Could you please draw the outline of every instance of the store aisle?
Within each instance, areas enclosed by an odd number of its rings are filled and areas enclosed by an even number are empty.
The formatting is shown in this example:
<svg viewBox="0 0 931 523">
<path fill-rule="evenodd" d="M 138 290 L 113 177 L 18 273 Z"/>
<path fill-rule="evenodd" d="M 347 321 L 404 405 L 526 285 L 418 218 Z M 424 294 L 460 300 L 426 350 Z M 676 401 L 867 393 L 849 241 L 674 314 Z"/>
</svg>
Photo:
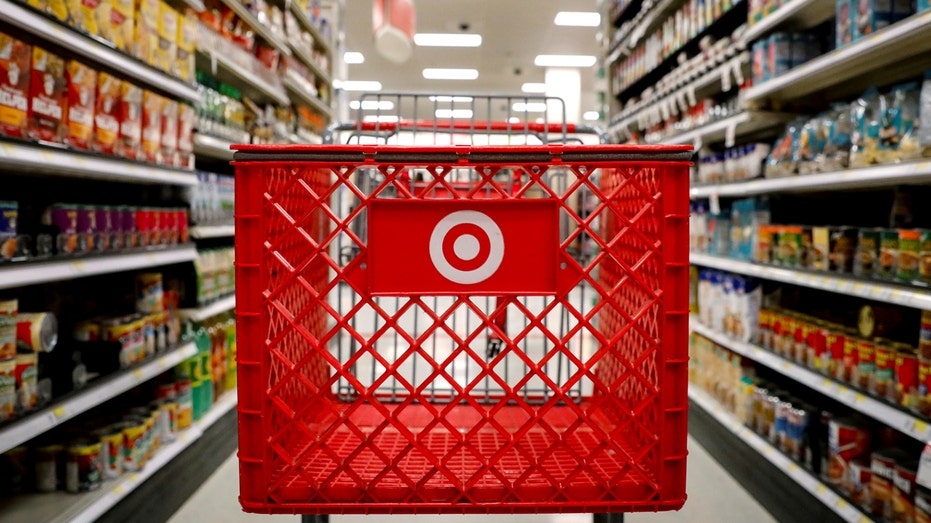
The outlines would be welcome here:
<svg viewBox="0 0 931 523">
<path fill-rule="evenodd" d="M 719 466 L 695 440 L 689 438 L 688 500 L 683 510 L 677 513 L 637 514 L 624 518 L 629 523 L 662 523 L 673 522 L 708 523 L 721 521 L 721 512 L 726 507 L 729 521 L 752 521 L 756 523 L 765 523 L 774 521 L 770 515 L 732 478 Z M 232 455 L 171 519 L 169 523 L 240 522 L 297 522 L 297 516 L 262 516 L 242 513 L 238 504 L 238 472 L 236 458 Z M 591 515 L 571 515 L 481 516 L 392 516 L 342 516 L 330 518 L 332 523 L 369 523 L 385 521 L 404 521 L 412 519 L 418 523 L 479 521 L 485 523 L 590 523 Z"/>
</svg>

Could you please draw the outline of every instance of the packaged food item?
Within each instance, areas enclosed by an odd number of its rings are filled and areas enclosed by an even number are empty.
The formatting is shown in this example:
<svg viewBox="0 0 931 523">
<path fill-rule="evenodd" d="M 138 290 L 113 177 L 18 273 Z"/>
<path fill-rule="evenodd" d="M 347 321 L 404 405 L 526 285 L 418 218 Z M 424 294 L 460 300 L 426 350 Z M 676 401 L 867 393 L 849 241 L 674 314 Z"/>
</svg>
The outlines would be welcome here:
<svg viewBox="0 0 931 523">
<path fill-rule="evenodd" d="M 137 58 L 153 66 L 158 67 L 159 26 L 160 0 L 135 0 L 135 33 L 133 53 Z"/>
<path fill-rule="evenodd" d="M 871 458 L 871 468 L 872 472 L 871 485 L 871 499 L 870 509 L 873 514 L 891 520 L 893 516 L 893 499 L 895 468 L 897 462 L 907 460 L 908 454 L 898 448 L 885 448 L 872 453 Z"/>
<path fill-rule="evenodd" d="M 120 113 L 120 137 L 119 152 L 125 157 L 131 159 L 145 159 L 142 148 L 143 106 L 143 89 L 125 81 L 121 83 Z"/>
<path fill-rule="evenodd" d="M 31 313 L 27 312 L 19 312 L 16 319 L 16 343 L 19 350 L 23 352 L 51 352 L 58 343 L 58 324 L 56 316 L 50 312 Z"/>
<path fill-rule="evenodd" d="M 74 27 L 87 33 L 97 36 L 99 32 L 95 11 L 100 7 L 98 1 L 67 0 L 70 17 L 70 24 Z"/>
<path fill-rule="evenodd" d="M 899 245 L 899 231 L 892 229 L 881 230 L 880 245 L 880 252 L 878 276 L 885 279 L 895 279 L 898 271 Z"/>
<path fill-rule="evenodd" d="M 830 250 L 831 244 L 830 235 L 830 229 L 826 227 L 813 227 L 811 230 L 812 240 L 811 263 L 811 268 L 815 270 L 827 271 L 830 267 Z"/>
<path fill-rule="evenodd" d="M 802 236 L 803 228 L 799 226 L 791 226 L 782 228 L 779 237 L 779 251 L 778 260 L 781 265 L 789 267 L 799 267 L 801 262 L 802 248 Z"/>
<path fill-rule="evenodd" d="M 136 308 L 137 312 L 148 313 L 160 312 L 164 309 L 163 296 L 163 279 L 161 273 L 143 273 L 136 276 Z"/>
<path fill-rule="evenodd" d="M 822 369 L 825 374 L 835 377 L 839 375 L 839 367 L 843 368 L 845 335 L 835 326 L 828 330 L 826 338 L 826 349 L 824 357 L 827 361 L 822 365 Z"/>
<path fill-rule="evenodd" d="M 919 263 L 920 243 L 922 231 L 920 230 L 901 229 L 899 233 L 897 269 L 897 276 L 899 280 L 906 281 L 914 281 L 919 279 Z"/>
<path fill-rule="evenodd" d="M 38 356 L 35 352 L 27 354 L 17 354 L 15 361 L 15 371 L 17 403 L 22 412 L 28 412 L 36 408 L 38 404 L 37 373 Z"/>
<path fill-rule="evenodd" d="M 858 362 L 852 383 L 857 386 L 863 389 L 868 389 L 870 384 L 874 379 L 874 375 L 876 368 L 876 344 L 871 340 L 862 338 L 857 340 Z"/>
<path fill-rule="evenodd" d="M 851 126 L 852 130 L 851 141 L 850 166 L 856 168 L 871 165 L 878 161 L 879 134 L 879 118 L 882 105 L 884 101 L 876 89 L 870 89 L 851 105 Z"/>
<path fill-rule="evenodd" d="M 859 234 L 853 271 L 855 275 L 863 277 L 871 277 L 877 265 L 880 251 L 881 229 L 860 229 Z"/>
<path fill-rule="evenodd" d="M 16 335 L 18 308 L 18 300 L 10 300 L 0 301 L 0 360 L 7 360 L 16 356 Z"/>
<path fill-rule="evenodd" d="M 766 178 L 773 178 L 789 176 L 797 174 L 798 170 L 795 160 L 801 127 L 805 122 L 793 122 L 788 125 L 785 134 L 775 142 L 766 165 L 765 174 Z"/>
<path fill-rule="evenodd" d="M 178 239 L 179 243 L 187 243 L 189 239 L 188 224 L 188 216 L 187 209 L 180 208 L 175 211 L 176 217 L 176 222 L 178 226 Z"/>
<path fill-rule="evenodd" d="M 869 459 L 863 458 L 859 458 L 851 462 L 850 475 L 850 491 L 849 496 L 854 503 L 865 508 L 869 506 L 870 500 L 870 490 L 872 478 L 872 473 Z"/>
<path fill-rule="evenodd" d="M 6 494 L 18 494 L 23 492 L 31 487 L 27 484 L 28 479 L 31 475 L 29 469 L 30 465 L 29 456 L 29 449 L 24 446 L 17 446 L 0 455 L 0 486 Z"/>
<path fill-rule="evenodd" d="M 931 416 L 931 358 L 928 358 L 919 353 L 918 362 L 918 411 L 925 416 Z"/>
<path fill-rule="evenodd" d="M 821 131 L 824 138 L 824 143 L 822 152 L 816 159 L 822 172 L 834 172 L 846 169 L 849 165 L 849 158 L 851 146 L 851 134 L 850 107 L 845 105 L 835 104 L 824 118 L 820 120 Z"/>
<path fill-rule="evenodd" d="M 923 157 L 931 157 L 931 70 L 925 72 L 924 79 L 921 87 L 919 105 L 919 114 L 920 122 L 918 136 L 919 134 L 919 143 Z"/>
<path fill-rule="evenodd" d="M 17 234 L 18 206 L 18 202 L 0 201 L 0 260 L 6 259 L 7 260 L 12 259 L 17 254 Z"/>
<path fill-rule="evenodd" d="M 852 272 L 856 252 L 858 233 L 857 229 L 848 227 L 842 227 L 831 230 L 830 270 L 834 272 L 844 273 L 848 273 Z"/>
<path fill-rule="evenodd" d="M 14 356 L 9 358 L 0 360 L 0 421 L 10 420 L 14 415 L 17 401 L 16 386 L 16 360 Z"/>
<path fill-rule="evenodd" d="M 880 123 L 880 137 L 877 159 L 879 163 L 891 163 L 914 160 L 920 157 L 919 135 L 919 125 L 920 91 L 917 83 L 910 83 L 894 87 L 888 97 L 881 98 L 881 102 L 885 102 L 881 108 Z"/>
<path fill-rule="evenodd" d="M 27 44 L 8 35 L 0 33 L 0 134 L 18 138 L 23 138 L 27 136 L 30 85 L 31 47 Z"/>
<path fill-rule="evenodd" d="M 183 168 L 190 169 L 194 168 L 193 134 L 196 115 L 193 107 L 183 103 L 179 103 L 178 108 L 178 130 L 177 149 L 178 151 L 177 166 Z"/>
<path fill-rule="evenodd" d="M 846 382 L 855 384 L 858 376 L 859 354 L 859 340 L 855 333 L 847 329 L 844 333 L 844 342 L 842 364 L 839 366 L 837 379 Z"/>
<path fill-rule="evenodd" d="M 123 242 L 124 248 L 132 249 L 140 246 L 140 240 L 137 226 L 136 225 L 136 213 L 134 208 L 127 206 L 119 206 L 117 208 L 120 218 L 122 232 L 124 237 Z"/>
<path fill-rule="evenodd" d="M 920 235 L 919 246 L 919 279 L 924 283 L 931 283 L 931 231 L 927 230 L 922 230 Z"/>
<path fill-rule="evenodd" d="M 878 339 L 874 341 L 875 353 L 875 369 L 869 385 L 869 391 L 880 397 L 886 397 L 894 390 L 895 384 L 894 380 L 895 376 L 896 348 L 892 341 L 883 339 Z"/>
<path fill-rule="evenodd" d="M 161 154 L 162 116 L 164 101 L 162 97 L 150 91 L 147 90 L 143 92 L 142 115 L 142 158 L 148 162 L 161 163 Z"/>
<path fill-rule="evenodd" d="M 816 161 L 819 156 L 823 154 L 824 146 L 826 139 L 823 135 L 823 129 L 821 123 L 822 117 L 818 117 L 807 122 L 803 125 L 799 135 L 799 144 L 796 149 L 794 161 L 798 164 L 799 174 L 810 174 L 821 171 Z"/>
<path fill-rule="evenodd" d="M 95 207 L 87 205 L 78 205 L 77 209 L 78 252 L 89 252 L 94 251 L 96 247 L 97 229 L 97 211 Z"/>
<path fill-rule="evenodd" d="M 59 472 L 63 467 L 63 458 L 64 446 L 59 444 L 51 444 L 37 447 L 33 449 L 35 468 L 35 491 L 47 493 L 56 491 L 60 482 L 64 483 L 65 477 L 60 477 Z"/>
<path fill-rule="evenodd" d="M 857 0 L 856 5 L 857 7 L 853 17 L 851 41 L 857 41 L 889 25 L 899 21 L 912 14 L 911 2 L 907 0 Z"/>
<path fill-rule="evenodd" d="M 31 113 L 29 128 L 29 136 L 33 139 L 57 143 L 62 143 L 66 135 L 65 118 L 65 111 L 68 93 L 64 59 L 36 45 L 32 52 L 32 67 L 30 87 Z"/>
<path fill-rule="evenodd" d="M 197 36 L 197 19 L 195 13 L 189 12 L 185 14 L 179 14 L 178 21 L 177 44 L 177 55 L 172 71 L 180 78 L 187 81 L 193 81 L 195 78 L 195 55 Z"/>
<path fill-rule="evenodd" d="M 136 19 L 135 14 L 136 5 L 134 0 L 109 0 L 111 3 L 111 9 L 109 18 L 110 34 L 110 39 L 117 48 L 129 54 L 134 54 L 135 42 L 134 44 Z M 140 55 L 134 55 L 138 58 Z"/>
<path fill-rule="evenodd" d="M 178 12 L 169 5 L 163 1 L 159 1 L 158 26 L 158 43 L 155 54 L 155 66 L 160 69 L 167 72 L 175 72 L 176 64 L 179 31 Z"/>
<path fill-rule="evenodd" d="M 109 426 L 94 430 L 91 434 L 101 445 L 100 459 L 103 479 L 113 479 L 117 478 L 122 474 L 123 468 L 123 431 L 116 425 L 109 425 Z"/>
<path fill-rule="evenodd" d="M 897 344 L 896 349 L 895 374 L 894 382 L 895 387 L 892 394 L 889 399 L 908 409 L 918 410 L 918 355 L 916 349 L 906 344 Z"/>
<path fill-rule="evenodd" d="M 160 209 L 152 208 L 147 208 L 145 212 L 148 219 L 149 227 L 149 245 L 162 245 L 164 238 L 164 232 L 162 226 Z"/>
<path fill-rule="evenodd" d="M 160 146 L 161 148 L 160 156 L 161 162 L 172 166 L 177 165 L 180 161 L 178 153 L 178 143 L 179 105 L 177 101 L 164 99 L 162 105 Z"/>
<path fill-rule="evenodd" d="M 146 420 L 133 416 L 125 417 L 123 421 L 116 425 L 122 431 L 123 437 L 123 470 L 133 472 L 141 470 L 145 462 L 144 454 L 145 452 L 145 444 L 144 440 L 146 428 Z"/>
<path fill-rule="evenodd" d="M 122 88 L 122 81 L 106 73 L 101 72 L 98 77 L 98 82 L 95 113 L 94 120 L 95 124 L 94 149 L 105 154 L 118 154 L 118 147 L 120 143 L 120 116 Z"/>
<path fill-rule="evenodd" d="M 870 432 L 862 422 L 855 418 L 834 418 L 829 422 L 828 443 L 829 461 L 827 474 L 829 482 L 846 494 L 850 494 L 851 488 L 849 472 L 853 461 L 868 458 L 872 437 Z"/>
<path fill-rule="evenodd" d="M 103 463 L 101 459 L 102 444 L 98 441 L 89 439 L 82 439 L 72 443 L 67 447 L 66 476 L 66 490 L 71 493 L 89 492 L 97 489 L 101 486 L 103 473 Z"/>
<path fill-rule="evenodd" d="M 67 127 L 66 142 L 72 147 L 85 150 L 91 148 L 93 142 L 94 116 L 97 81 L 97 72 L 81 63 L 75 60 L 69 60 L 67 64 L 68 91 L 67 104 Z"/>
<path fill-rule="evenodd" d="M 150 216 L 150 210 L 146 208 L 133 208 L 135 229 L 137 232 L 136 236 L 137 246 L 144 247 L 150 245 L 152 231 L 151 230 L 152 220 Z"/>
<path fill-rule="evenodd" d="M 918 460 L 907 458 L 902 460 L 897 460 L 893 480 L 894 485 L 893 496 L 893 521 L 914 521 L 914 512 L 916 482 L 918 466 Z"/>
</svg>

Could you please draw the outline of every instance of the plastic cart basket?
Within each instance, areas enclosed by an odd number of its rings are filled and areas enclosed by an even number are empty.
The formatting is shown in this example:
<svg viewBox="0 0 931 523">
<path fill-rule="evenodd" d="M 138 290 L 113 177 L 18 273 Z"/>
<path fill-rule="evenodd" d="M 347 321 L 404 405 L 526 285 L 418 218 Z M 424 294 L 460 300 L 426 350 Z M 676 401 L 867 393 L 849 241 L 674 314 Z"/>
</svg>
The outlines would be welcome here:
<svg viewBox="0 0 931 523">
<path fill-rule="evenodd" d="M 511 146 L 342 144 L 344 145 L 236 146 L 236 244 L 241 504 L 248 512 L 316 514 L 365 513 L 482 513 L 623 512 L 679 509 L 685 501 L 687 416 L 688 259 L 688 148 L 550 144 Z"/>
</svg>

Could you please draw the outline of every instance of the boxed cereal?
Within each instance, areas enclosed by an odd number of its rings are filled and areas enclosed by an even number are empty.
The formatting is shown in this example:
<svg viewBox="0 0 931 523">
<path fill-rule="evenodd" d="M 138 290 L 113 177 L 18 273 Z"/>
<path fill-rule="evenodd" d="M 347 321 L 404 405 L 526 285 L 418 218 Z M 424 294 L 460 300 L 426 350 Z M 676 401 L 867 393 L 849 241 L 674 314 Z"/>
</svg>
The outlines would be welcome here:
<svg viewBox="0 0 931 523">
<path fill-rule="evenodd" d="M 157 51 L 159 43 L 158 27 L 159 23 L 160 5 L 159 0 L 136 0 L 135 7 L 135 22 L 134 55 L 141 60 L 153 66 L 157 66 Z"/>
<path fill-rule="evenodd" d="M 162 103 L 161 132 L 161 155 L 160 162 L 170 165 L 175 165 L 179 162 L 178 155 L 178 131 L 179 103 L 174 100 L 164 99 Z"/>
<path fill-rule="evenodd" d="M 32 51 L 32 68 L 30 88 L 31 112 L 29 127 L 29 136 L 33 139 L 60 143 L 64 141 L 65 132 L 64 113 L 67 106 L 67 82 L 65 76 L 65 63 L 64 59 L 37 46 Z"/>
<path fill-rule="evenodd" d="M 67 98 L 67 118 L 66 143 L 77 149 L 89 149 L 93 142 L 94 116 L 97 81 L 97 72 L 85 65 L 75 60 L 68 60 L 66 72 L 68 81 Z"/>
<path fill-rule="evenodd" d="M 160 162 L 161 145 L 160 142 L 162 130 L 162 115 L 164 99 L 159 95 L 153 92 L 147 90 L 143 92 L 142 111 L 142 155 L 141 159 L 151 162 Z"/>
<path fill-rule="evenodd" d="M 181 103 L 179 106 L 178 129 L 178 166 L 183 168 L 194 169 L 193 139 L 193 133 L 196 115 L 193 107 L 189 105 Z"/>
<path fill-rule="evenodd" d="M 95 135 L 94 146 L 95 150 L 108 154 L 118 154 L 120 142 L 120 116 L 122 88 L 122 81 L 106 73 L 100 73 L 98 77 L 95 117 L 94 121 Z"/>
<path fill-rule="evenodd" d="M 142 159 L 142 116 L 143 90 L 137 86 L 124 81 L 121 86 L 120 109 L 120 123 L 119 152 L 125 157 L 131 159 Z"/>
<path fill-rule="evenodd" d="M 176 75 L 185 80 L 189 81 L 193 81 L 195 77 L 195 56 L 197 33 L 197 20 L 196 16 L 193 12 L 189 12 L 179 17 L 178 23 L 177 54 L 173 71 Z"/>
<path fill-rule="evenodd" d="M 853 13 L 852 36 L 851 40 L 856 41 L 909 16 L 914 12 L 910 0 L 856 0 L 856 12 Z"/>
<path fill-rule="evenodd" d="M 0 34 L 0 134 L 16 137 L 25 137 L 28 120 L 28 100 L 30 80 L 31 52 L 30 46 L 16 39 L 4 34 Z"/>
<path fill-rule="evenodd" d="M 159 6 L 158 29 L 158 45 L 156 49 L 155 64 L 158 68 L 168 72 L 174 71 L 176 64 L 179 30 L 179 16 L 177 11 L 163 1 L 159 1 Z"/>
<path fill-rule="evenodd" d="M 852 5 L 852 0 L 838 0 L 836 6 L 835 48 L 839 48 L 850 43 L 852 39 L 853 35 L 852 23 L 854 19 Z"/>
</svg>

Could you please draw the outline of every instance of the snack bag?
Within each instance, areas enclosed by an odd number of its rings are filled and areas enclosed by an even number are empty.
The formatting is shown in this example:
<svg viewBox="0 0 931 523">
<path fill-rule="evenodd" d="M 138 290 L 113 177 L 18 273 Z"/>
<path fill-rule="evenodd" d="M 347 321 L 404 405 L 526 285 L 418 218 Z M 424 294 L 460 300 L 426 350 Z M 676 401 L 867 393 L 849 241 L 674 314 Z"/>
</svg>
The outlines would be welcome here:
<svg viewBox="0 0 931 523">
<path fill-rule="evenodd" d="M 150 91 L 147 90 L 143 92 L 142 103 L 142 159 L 150 162 L 157 163 L 161 161 L 161 153 L 162 115 L 164 100 L 162 97 Z"/>
<path fill-rule="evenodd" d="M 161 148 L 161 156 L 160 161 L 168 165 L 175 165 L 179 162 L 178 155 L 178 131 L 179 103 L 174 100 L 164 99 L 162 103 L 161 130 L 160 146 Z"/>
<path fill-rule="evenodd" d="M 0 34 L 0 134 L 20 138 L 25 137 L 27 130 L 30 81 L 31 46 L 4 34 Z"/>
<path fill-rule="evenodd" d="M 174 71 L 176 66 L 175 64 L 177 56 L 177 47 L 179 32 L 178 12 L 163 1 L 159 1 L 158 30 L 158 44 L 155 55 L 155 66 L 163 71 L 170 72 Z"/>
<path fill-rule="evenodd" d="M 37 10 L 44 12 L 48 12 L 48 0 L 28 0 L 27 4 Z"/>
<path fill-rule="evenodd" d="M 136 0 L 135 7 L 135 24 L 134 55 L 141 60 L 149 64 L 157 67 L 157 51 L 159 43 L 158 24 L 160 9 L 159 0 Z"/>
<path fill-rule="evenodd" d="M 913 160 L 920 157 L 918 138 L 920 123 L 919 117 L 920 93 L 918 83 L 910 83 L 894 87 L 891 94 L 887 98 L 888 107 L 883 110 L 880 125 L 879 162 L 884 163 L 899 162 L 905 160 Z"/>
<path fill-rule="evenodd" d="M 127 53 L 134 54 L 135 42 L 135 12 L 136 8 L 134 0 L 109 0 L 112 2 L 109 19 L 112 41 L 117 48 L 122 50 Z"/>
<path fill-rule="evenodd" d="M 97 72 L 76 60 L 70 60 L 67 64 L 68 92 L 67 103 L 67 125 L 66 142 L 72 147 L 85 150 L 90 148 L 93 141 L 94 115 L 97 81 Z"/>
<path fill-rule="evenodd" d="M 798 166 L 799 174 L 810 174 L 816 172 L 815 163 L 814 161 L 819 150 L 818 146 L 817 133 L 818 124 L 816 120 L 810 120 L 804 124 L 799 133 L 799 140 L 794 155 L 793 159 Z"/>
<path fill-rule="evenodd" d="M 824 146 L 818 160 L 823 172 L 832 172 L 848 168 L 851 142 L 850 106 L 834 105 L 821 121 L 822 131 L 825 137 Z"/>
<path fill-rule="evenodd" d="M 775 142 L 770 156 L 767 162 L 765 173 L 765 177 L 771 178 L 791 176 L 797 173 L 797 164 L 795 160 L 800 136 L 801 124 L 797 122 L 788 125 L 785 134 Z"/>
<path fill-rule="evenodd" d="M 120 108 L 120 123 L 119 152 L 125 157 L 131 159 L 142 159 L 142 118 L 143 90 L 137 86 L 125 81 L 121 85 Z"/>
<path fill-rule="evenodd" d="M 188 81 L 193 81 L 195 77 L 195 55 L 197 35 L 197 19 L 195 14 L 190 11 L 179 18 L 178 22 L 177 51 L 177 58 L 174 62 L 173 72 L 179 77 Z"/>
<path fill-rule="evenodd" d="M 839 48 L 852 42 L 853 32 L 852 23 L 854 18 L 851 0 L 838 0 L 836 6 L 836 28 L 835 47 Z"/>
<path fill-rule="evenodd" d="M 870 165 L 876 163 L 878 156 L 879 132 L 878 113 L 880 109 L 881 97 L 875 89 L 871 89 L 851 105 L 851 143 L 850 166 L 856 168 Z"/>
<path fill-rule="evenodd" d="M 67 82 L 65 74 L 65 59 L 37 46 L 33 48 L 30 91 L 31 111 L 29 135 L 32 139 L 58 143 L 63 143 L 65 135 L 65 114 L 67 107 Z"/>
<path fill-rule="evenodd" d="M 108 154 L 118 154 L 120 141 L 120 115 L 122 87 L 122 81 L 106 73 L 100 73 L 98 77 L 98 84 L 95 117 L 95 137 L 94 146 L 95 150 Z"/>
</svg>

